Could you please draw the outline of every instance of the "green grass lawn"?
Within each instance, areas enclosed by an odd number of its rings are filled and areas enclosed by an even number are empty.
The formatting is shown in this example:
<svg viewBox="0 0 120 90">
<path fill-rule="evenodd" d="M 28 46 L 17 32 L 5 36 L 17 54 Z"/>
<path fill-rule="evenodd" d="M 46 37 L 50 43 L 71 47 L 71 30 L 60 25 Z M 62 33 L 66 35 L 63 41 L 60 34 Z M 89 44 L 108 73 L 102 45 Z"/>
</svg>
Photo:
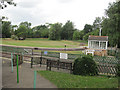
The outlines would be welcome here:
<svg viewBox="0 0 120 90">
<path fill-rule="evenodd" d="M 63 40 L 57 41 L 58 40 L 55 41 L 43 38 L 28 38 L 25 40 L 13 40 L 9 38 L 5 38 L 7 39 L 2 39 L 2 44 L 10 45 L 23 46 L 39 47 L 50 48 L 64 48 L 65 43 L 67 46 L 67 48 L 75 48 L 79 47 L 80 43 L 86 43 L 87 46 L 87 42 L 78 40 L 78 41 L 67 40 Z"/>
<path fill-rule="evenodd" d="M 103 76 L 82 76 L 69 74 L 65 73 L 50 71 L 38 71 L 39 74 L 47 79 L 54 84 L 59 88 L 117 88 L 118 86 L 118 79 L 114 77 L 110 77 L 110 78 Z"/>
</svg>

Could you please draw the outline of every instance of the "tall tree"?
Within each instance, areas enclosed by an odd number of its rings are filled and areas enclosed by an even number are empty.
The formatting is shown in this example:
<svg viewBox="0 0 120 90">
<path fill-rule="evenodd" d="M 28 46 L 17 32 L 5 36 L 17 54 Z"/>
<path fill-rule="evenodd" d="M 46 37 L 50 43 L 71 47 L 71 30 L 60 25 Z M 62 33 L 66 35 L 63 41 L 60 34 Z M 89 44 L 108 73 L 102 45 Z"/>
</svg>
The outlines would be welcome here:
<svg viewBox="0 0 120 90">
<path fill-rule="evenodd" d="M 7 21 L 3 21 L 2 26 L 2 37 L 5 38 L 10 38 L 11 34 L 10 32 L 11 30 L 11 22 Z"/>
<path fill-rule="evenodd" d="M 74 30 L 73 36 L 73 40 L 80 40 L 80 31 L 76 30 L 75 32 Z"/>
<path fill-rule="evenodd" d="M 102 18 L 98 17 L 97 16 L 93 23 L 93 30 L 96 30 L 101 28 Z"/>
<path fill-rule="evenodd" d="M 108 35 L 109 37 L 109 42 L 110 46 L 116 46 L 117 45 L 120 49 L 120 2 L 115 2 L 117 3 L 113 2 L 115 3 L 110 3 L 107 10 L 105 11 L 106 15 L 106 18 L 103 20 L 102 25 L 103 25 L 102 32 L 103 35 Z"/>
<path fill-rule="evenodd" d="M 23 39 L 24 40 L 27 36 L 27 30 L 28 30 L 26 26 L 24 25 L 20 25 L 17 31 L 16 30 L 16 35 L 17 35 L 19 39 Z"/>
<path fill-rule="evenodd" d="M 60 40 L 61 38 L 61 33 L 62 27 L 61 29 L 62 24 L 60 23 L 54 23 L 56 24 L 52 24 L 50 28 L 49 35 L 49 39 L 52 40 Z"/>
<path fill-rule="evenodd" d="M 92 31 L 92 25 L 88 24 L 85 24 L 84 28 L 83 31 L 84 29 L 84 34 L 88 34 L 87 33 Z"/>
<path fill-rule="evenodd" d="M 11 35 L 15 35 L 15 31 L 19 28 L 18 27 L 17 25 L 12 25 L 11 34 Z"/>
<path fill-rule="evenodd" d="M 71 40 L 72 40 L 74 31 L 75 31 L 74 27 L 73 22 L 72 22 L 68 20 L 65 24 L 62 29 L 61 36 L 62 39 Z"/>
<path fill-rule="evenodd" d="M 20 25 L 22 25 L 26 26 L 27 30 L 27 33 L 26 37 L 31 37 L 32 30 L 31 29 L 31 23 L 26 21 L 25 22 L 21 22 Z"/>
<path fill-rule="evenodd" d="M 39 25 L 32 28 L 32 29 L 35 36 L 36 38 L 36 34 L 38 38 L 48 38 L 49 34 L 49 30 L 47 25 Z"/>
</svg>

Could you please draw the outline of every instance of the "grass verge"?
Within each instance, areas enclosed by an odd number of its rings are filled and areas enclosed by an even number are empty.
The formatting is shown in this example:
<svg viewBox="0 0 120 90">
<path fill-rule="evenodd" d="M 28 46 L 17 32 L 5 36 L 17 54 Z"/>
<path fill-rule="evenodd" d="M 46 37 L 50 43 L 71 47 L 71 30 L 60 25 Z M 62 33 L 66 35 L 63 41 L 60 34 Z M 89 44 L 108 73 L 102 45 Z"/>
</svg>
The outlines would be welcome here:
<svg viewBox="0 0 120 90">
<path fill-rule="evenodd" d="M 118 79 L 114 77 L 110 77 L 110 78 L 103 76 L 82 76 L 69 74 L 65 73 L 50 71 L 38 71 L 39 74 L 47 79 L 54 84 L 59 88 L 117 88 L 118 86 Z"/>
<path fill-rule="evenodd" d="M 64 46 L 66 43 L 67 47 L 66 48 L 76 48 L 80 47 L 80 43 L 86 42 L 84 43 L 87 44 L 87 42 L 78 40 L 79 41 L 65 40 L 58 40 L 60 41 L 56 40 L 51 40 L 43 38 L 28 38 L 25 40 L 15 40 L 8 38 L 4 38 L 6 39 L 2 39 L 2 44 L 10 45 L 23 46 L 39 47 L 50 48 L 65 48 L 65 46 Z"/>
</svg>

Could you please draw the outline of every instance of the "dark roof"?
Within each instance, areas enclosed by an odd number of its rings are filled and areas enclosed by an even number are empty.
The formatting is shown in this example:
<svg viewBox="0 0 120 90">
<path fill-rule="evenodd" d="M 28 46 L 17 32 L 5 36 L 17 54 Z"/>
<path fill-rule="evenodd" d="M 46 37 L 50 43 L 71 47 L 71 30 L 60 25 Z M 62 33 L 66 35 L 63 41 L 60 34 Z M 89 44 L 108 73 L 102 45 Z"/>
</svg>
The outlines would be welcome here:
<svg viewBox="0 0 120 90">
<path fill-rule="evenodd" d="M 104 41 L 108 41 L 108 36 L 97 36 L 89 35 L 88 41 L 89 40 L 93 40 Z"/>
</svg>

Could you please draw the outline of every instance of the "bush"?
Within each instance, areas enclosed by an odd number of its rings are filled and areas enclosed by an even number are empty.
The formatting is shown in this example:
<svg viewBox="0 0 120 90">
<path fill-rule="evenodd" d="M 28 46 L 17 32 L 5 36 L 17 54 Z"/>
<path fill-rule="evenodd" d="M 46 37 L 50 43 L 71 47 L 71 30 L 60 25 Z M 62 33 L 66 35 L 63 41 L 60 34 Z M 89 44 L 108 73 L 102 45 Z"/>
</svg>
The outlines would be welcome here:
<svg viewBox="0 0 120 90">
<path fill-rule="evenodd" d="M 79 58 L 75 59 L 73 67 L 73 74 L 78 75 L 97 75 L 98 74 L 97 70 L 97 66 L 94 60 L 93 61 L 93 57 L 88 55 L 86 55 L 82 57 L 77 57 Z"/>
<path fill-rule="evenodd" d="M 11 38 L 15 40 L 18 40 L 18 37 L 16 35 L 12 35 Z"/>
<path fill-rule="evenodd" d="M 117 64 L 116 69 L 117 73 L 116 71 L 116 76 L 119 76 L 120 78 L 120 64 Z"/>
</svg>

